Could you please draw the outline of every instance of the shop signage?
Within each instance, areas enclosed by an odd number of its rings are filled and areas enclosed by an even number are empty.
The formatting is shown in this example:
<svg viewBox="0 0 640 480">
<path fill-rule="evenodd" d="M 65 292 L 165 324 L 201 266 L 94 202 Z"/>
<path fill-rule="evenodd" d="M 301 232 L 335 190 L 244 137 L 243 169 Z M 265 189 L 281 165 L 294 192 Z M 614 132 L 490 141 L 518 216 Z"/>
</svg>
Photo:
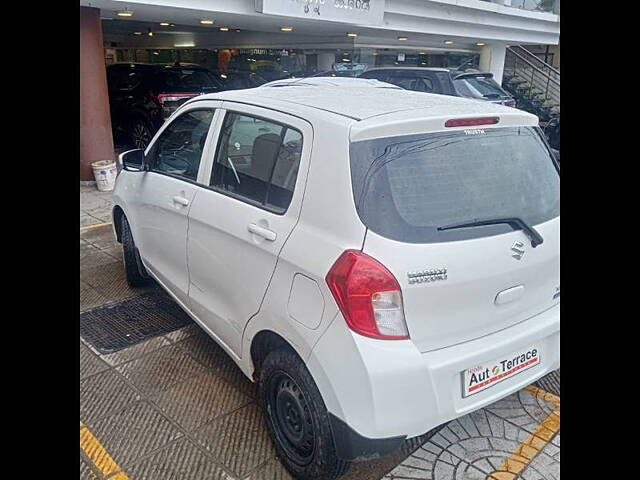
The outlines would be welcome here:
<svg viewBox="0 0 640 480">
<path fill-rule="evenodd" d="M 342 22 L 356 25 L 371 26 L 382 25 L 385 0 L 255 0 L 255 11 L 265 14 L 325 21 Z"/>
<path fill-rule="evenodd" d="M 296 55 L 296 51 L 289 49 L 290 50 L 284 49 L 272 49 L 256 48 L 254 49 L 240 49 L 237 51 L 241 54 L 256 55 L 272 55 L 287 56 L 291 55 L 292 56 Z"/>
</svg>

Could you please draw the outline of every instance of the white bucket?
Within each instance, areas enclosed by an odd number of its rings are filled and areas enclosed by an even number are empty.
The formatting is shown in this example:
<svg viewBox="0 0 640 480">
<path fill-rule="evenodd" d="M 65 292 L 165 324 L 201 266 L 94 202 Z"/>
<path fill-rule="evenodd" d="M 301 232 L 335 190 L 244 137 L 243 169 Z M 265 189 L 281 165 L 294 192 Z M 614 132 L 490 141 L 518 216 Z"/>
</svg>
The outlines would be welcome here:
<svg viewBox="0 0 640 480">
<path fill-rule="evenodd" d="M 117 174 L 117 170 L 115 161 L 109 160 L 104 160 L 102 161 L 94 162 L 91 164 L 96 182 L 99 191 L 111 191 L 114 187 Z"/>
</svg>

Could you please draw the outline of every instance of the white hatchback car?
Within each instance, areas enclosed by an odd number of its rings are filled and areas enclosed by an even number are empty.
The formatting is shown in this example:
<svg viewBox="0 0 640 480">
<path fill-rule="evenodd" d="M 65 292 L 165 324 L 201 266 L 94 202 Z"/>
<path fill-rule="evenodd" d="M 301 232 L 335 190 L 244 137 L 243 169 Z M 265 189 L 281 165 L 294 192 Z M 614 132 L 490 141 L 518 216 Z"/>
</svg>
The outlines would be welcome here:
<svg viewBox="0 0 640 480">
<path fill-rule="evenodd" d="M 332 78 L 332 84 L 292 84 L 204 95 L 188 101 L 165 123 L 145 151 L 135 150 L 120 155 L 124 168 L 115 185 L 113 218 L 116 235 L 123 245 L 127 278 L 132 285 L 144 284 L 151 276 L 231 356 L 247 377 L 259 383 L 260 401 L 280 459 L 297 479 L 330 479 L 343 474 L 351 462 L 370 459 L 397 449 L 405 439 L 418 436 L 446 422 L 505 397 L 559 367 L 560 310 L 559 303 L 559 169 L 533 115 L 515 109 L 472 100 L 407 91 L 361 80 Z"/>
</svg>

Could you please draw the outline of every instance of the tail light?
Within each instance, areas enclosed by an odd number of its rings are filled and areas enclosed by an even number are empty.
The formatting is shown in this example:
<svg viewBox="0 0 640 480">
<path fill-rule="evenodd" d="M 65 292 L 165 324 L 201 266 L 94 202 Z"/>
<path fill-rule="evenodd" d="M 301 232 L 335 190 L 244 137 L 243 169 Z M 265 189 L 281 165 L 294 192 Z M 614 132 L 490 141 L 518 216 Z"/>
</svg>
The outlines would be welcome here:
<svg viewBox="0 0 640 480">
<path fill-rule="evenodd" d="M 349 327 L 355 332 L 365 336 L 380 339 L 400 340 L 409 338 L 403 309 L 402 296 L 400 286 L 392 273 L 376 260 L 358 250 L 346 250 L 335 262 L 326 276 L 326 281 Z"/>
<path fill-rule="evenodd" d="M 168 94 L 164 93 L 162 94 L 158 94 L 154 96 L 155 100 L 161 105 L 164 105 L 165 102 L 173 102 L 178 101 L 197 96 L 200 94 L 198 93 L 170 93 Z"/>
</svg>

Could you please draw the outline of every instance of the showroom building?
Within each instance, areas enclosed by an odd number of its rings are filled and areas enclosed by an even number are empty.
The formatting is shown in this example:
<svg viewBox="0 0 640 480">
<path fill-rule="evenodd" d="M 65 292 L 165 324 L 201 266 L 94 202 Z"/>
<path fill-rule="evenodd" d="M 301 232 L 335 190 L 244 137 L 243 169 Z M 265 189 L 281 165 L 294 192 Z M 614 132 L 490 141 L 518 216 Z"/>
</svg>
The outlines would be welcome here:
<svg viewBox="0 0 640 480">
<path fill-rule="evenodd" d="M 559 1 L 508 0 L 206 0 L 80 0 L 80 180 L 92 180 L 91 162 L 115 157 L 105 68 L 107 64 L 118 62 L 169 63 L 194 63 L 215 69 L 228 68 L 253 71 L 268 79 L 289 75 L 304 76 L 331 70 L 360 71 L 373 66 L 409 66 L 457 68 L 469 66 L 492 72 L 497 82 L 501 81 L 508 45 L 555 46 L 559 43 Z"/>
</svg>

